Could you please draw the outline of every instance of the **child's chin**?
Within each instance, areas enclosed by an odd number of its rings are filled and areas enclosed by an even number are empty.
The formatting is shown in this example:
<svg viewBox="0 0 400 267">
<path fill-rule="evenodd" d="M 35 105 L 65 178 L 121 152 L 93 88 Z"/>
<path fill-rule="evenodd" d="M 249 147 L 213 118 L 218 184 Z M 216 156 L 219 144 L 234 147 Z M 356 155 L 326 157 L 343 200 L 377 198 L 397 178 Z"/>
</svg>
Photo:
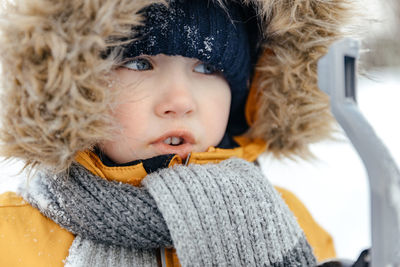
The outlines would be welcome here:
<svg viewBox="0 0 400 267">
<path fill-rule="evenodd" d="M 161 143 L 158 143 L 154 145 L 159 155 L 173 154 L 178 156 L 183 159 L 186 159 L 190 152 L 193 151 L 193 145 L 188 143 L 176 146 L 173 146 Z"/>
</svg>

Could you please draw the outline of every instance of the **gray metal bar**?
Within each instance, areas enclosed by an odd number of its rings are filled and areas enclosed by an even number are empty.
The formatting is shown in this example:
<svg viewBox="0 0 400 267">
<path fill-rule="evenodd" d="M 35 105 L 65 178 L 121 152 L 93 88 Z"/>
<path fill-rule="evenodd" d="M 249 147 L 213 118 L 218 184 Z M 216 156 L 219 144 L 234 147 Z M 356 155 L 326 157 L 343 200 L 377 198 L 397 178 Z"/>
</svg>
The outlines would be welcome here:
<svg viewBox="0 0 400 267">
<path fill-rule="evenodd" d="M 400 172 L 395 162 L 387 149 L 358 108 L 356 101 L 356 68 L 355 63 L 358 58 L 359 42 L 348 38 L 337 42 L 331 46 L 327 55 L 320 59 L 318 66 L 319 88 L 330 96 L 332 112 L 360 156 L 367 171 L 370 185 L 371 206 L 372 249 L 371 254 L 373 267 L 379 267 L 400 266 Z"/>
</svg>

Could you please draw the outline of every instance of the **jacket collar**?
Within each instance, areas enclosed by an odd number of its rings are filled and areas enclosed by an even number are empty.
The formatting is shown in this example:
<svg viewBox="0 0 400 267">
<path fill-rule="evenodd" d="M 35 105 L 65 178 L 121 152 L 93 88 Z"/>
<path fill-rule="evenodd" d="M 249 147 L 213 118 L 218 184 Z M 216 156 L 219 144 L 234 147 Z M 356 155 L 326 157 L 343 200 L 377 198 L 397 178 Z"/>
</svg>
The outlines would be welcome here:
<svg viewBox="0 0 400 267">
<path fill-rule="evenodd" d="M 170 167 L 176 164 L 196 164 L 217 163 L 232 157 L 241 158 L 251 162 L 255 160 L 266 148 L 266 143 L 260 139 L 256 139 L 254 140 L 241 136 L 239 137 L 235 137 L 235 141 L 241 146 L 231 149 L 226 149 L 211 147 L 205 152 L 197 152 L 191 153 L 184 163 L 178 155 L 166 156 L 166 167 Z M 127 166 L 106 166 L 101 160 L 95 152 L 87 150 L 76 153 L 75 160 L 95 175 L 109 180 L 113 180 L 134 185 L 135 186 L 140 186 L 141 181 L 149 172 L 149 168 L 144 167 L 147 163 L 144 161 L 140 161 L 135 164 Z"/>
</svg>

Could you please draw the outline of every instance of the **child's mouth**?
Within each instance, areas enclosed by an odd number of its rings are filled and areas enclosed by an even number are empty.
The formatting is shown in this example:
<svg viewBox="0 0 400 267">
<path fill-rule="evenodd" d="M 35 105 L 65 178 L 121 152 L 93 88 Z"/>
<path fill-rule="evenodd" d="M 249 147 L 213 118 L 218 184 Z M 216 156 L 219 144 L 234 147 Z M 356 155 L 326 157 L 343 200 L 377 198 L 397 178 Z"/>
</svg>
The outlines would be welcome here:
<svg viewBox="0 0 400 267">
<path fill-rule="evenodd" d="M 178 146 L 184 143 L 184 139 L 181 137 L 169 137 L 162 142 L 165 144 L 174 146 Z"/>
<path fill-rule="evenodd" d="M 192 152 L 194 144 L 195 144 L 195 140 L 193 136 L 190 132 L 184 131 L 172 131 L 163 135 L 150 144 L 155 148 L 159 154 L 174 154 L 179 155 L 182 159 L 186 158 L 189 153 Z"/>
</svg>

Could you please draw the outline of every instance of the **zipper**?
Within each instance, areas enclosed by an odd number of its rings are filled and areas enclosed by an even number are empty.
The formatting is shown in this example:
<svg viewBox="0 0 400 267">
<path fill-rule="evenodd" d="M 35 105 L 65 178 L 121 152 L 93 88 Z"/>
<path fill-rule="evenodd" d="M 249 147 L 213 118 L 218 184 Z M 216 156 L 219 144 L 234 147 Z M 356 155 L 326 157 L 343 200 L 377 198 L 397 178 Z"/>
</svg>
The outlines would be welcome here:
<svg viewBox="0 0 400 267">
<path fill-rule="evenodd" d="M 163 267 L 167 267 L 166 261 L 165 248 L 161 248 L 160 250 L 161 258 L 161 266 Z"/>
<path fill-rule="evenodd" d="M 190 151 L 186 158 L 184 165 L 185 166 L 187 166 L 189 163 L 190 158 L 191 154 L 191 153 Z"/>
</svg>

